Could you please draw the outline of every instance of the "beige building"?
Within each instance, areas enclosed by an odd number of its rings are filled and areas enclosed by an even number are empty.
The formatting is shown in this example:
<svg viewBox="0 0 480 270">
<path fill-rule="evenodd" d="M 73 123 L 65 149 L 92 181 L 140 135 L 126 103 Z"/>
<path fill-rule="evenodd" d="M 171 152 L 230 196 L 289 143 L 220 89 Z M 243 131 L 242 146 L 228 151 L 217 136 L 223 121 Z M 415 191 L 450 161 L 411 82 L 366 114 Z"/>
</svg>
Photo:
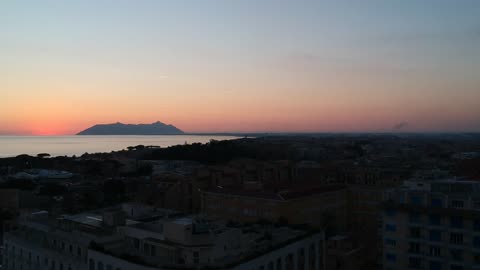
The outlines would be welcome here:
<svg viewBox="0 0 480 270">
<path fill-rule="evenodd" d="M 300 188 L 275 192 L 255 191 L 238 191 L 219 188 L 202 191 L 201 202 L 202 214 L 212 217 L 220 218 L 228 220 L 249 222 L 261 220 L 267 220 L 275 222 L 282 218 L 287 219 L 290 224 L 308 224 L 317 227 L 323 227 L 327 226 L 336 231 L 342 231 L 346 229 L 347 201 L 347 191 L 344 185 L 321 185 L 319 186 L 304 186 Z"/>
</svg>

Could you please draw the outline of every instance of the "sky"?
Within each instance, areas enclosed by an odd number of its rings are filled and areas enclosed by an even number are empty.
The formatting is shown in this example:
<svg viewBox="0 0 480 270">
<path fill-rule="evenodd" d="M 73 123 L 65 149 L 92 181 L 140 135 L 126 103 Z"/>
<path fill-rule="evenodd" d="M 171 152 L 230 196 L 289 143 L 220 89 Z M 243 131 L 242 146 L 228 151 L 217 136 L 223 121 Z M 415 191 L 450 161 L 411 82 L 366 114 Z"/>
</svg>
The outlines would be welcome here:
<svg viewBox="0 0 480 270">
<path fill-rule="evenodd" d="M 189 132 L 450 132 L 480 131 L 480 0 L 401 0 L 302 1 L 264 0 L 190 0 L 124 0 L 40 1 L 6 0 L 0 3 L 0 135 L 57 135 L 74 134 L 96 123 L 150 123 L 159 120 Z"/>
</svg>

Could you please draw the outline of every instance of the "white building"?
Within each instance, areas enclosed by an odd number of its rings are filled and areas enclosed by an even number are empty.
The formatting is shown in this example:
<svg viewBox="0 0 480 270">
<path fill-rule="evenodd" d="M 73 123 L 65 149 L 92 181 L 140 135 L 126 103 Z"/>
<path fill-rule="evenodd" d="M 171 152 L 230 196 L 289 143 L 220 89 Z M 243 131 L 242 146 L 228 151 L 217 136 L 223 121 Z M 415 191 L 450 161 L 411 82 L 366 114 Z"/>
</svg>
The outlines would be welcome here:
<svg viewBox="0 0 480 270">
<path fill-rule="evenodd" d="M 162 269 L 200 269 L 206 267 L 212 269 L 285 270 L 289 269 L 310 270 L 324 269 L 324 236 L 322 232 L 312 232 L 304 230 L 265 224 L 242 225 L 216 220 L 210 220 L 197 216 L 186 216 L 168 211 L 164 211 L 133 204 L 129 204 L 113 209 L 107 209 L 70 216 L 64 216 L 54 219 L 48 217 L 48 213 L 33 214 L 20 220 L 18 228 L 5 234 L 3 269 L 76 270 L 86 269 L 91 270 L 123 270 L 128 269 L 139 270 Z"/>
</svg>

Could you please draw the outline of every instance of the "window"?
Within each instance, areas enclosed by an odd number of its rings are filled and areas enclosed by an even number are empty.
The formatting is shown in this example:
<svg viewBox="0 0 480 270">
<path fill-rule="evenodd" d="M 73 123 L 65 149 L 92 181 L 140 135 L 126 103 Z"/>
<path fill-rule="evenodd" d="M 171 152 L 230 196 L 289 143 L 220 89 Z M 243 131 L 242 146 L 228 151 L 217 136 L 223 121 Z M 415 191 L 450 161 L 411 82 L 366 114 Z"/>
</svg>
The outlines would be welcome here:
<svg viewBox="0 0 480 270">
<path fill-rule="evenodd" d="M 385 224 L 385 231 L 390 232 L 395 232 L 396 230 L 396 226 L 393 224 Z"/>
<path fill-rule="evenodd" d="M 422 263 L 421 258 L 415 257 L 410 257 L 409 260 L 409 265 L 408 263 L 409 268 L 417 269 L 421 269 L 422 265 L 421 267 Z"/>
<path fill-rule="evenodd" d="M 457 265 L 451 265 L 450 269 L 453 270 L 463 270 L 463 266 Z"/>
<path fill-rule="evenodd" d="M 104 268 L 104 267 L 103 263 L 99 261 L 97 264 L 97 270 L 103 270 Z"/>
<path fill-rule="evenodd" d="M 463 234 L 459 233 L 451 233 L 450 236 L 450 243 L 455 244 L 463 244 Z"/>
<path fill-rule="evenodd" d="M 452 249 L 451 251 L 450 249 L 451 258 L 455 261 L 462 261 L 463 259 L 463 254 L 462 250 L 456 249 Z"/>
<path fill-rule="evenodd" d="M 196 251 L 194 253 L 193 251 L 194 263 L 199 263 L 199 253 L 200 252 Z"/>
<path fill-rule="evenodd" d="M 475 253 L 477 254 L 473 254 L 473 258 L 475 263 L 480 264 L 480 253 Z"/>
<path fill-rule="evenodd" d="M 140 247 L 140 243 L 139 239 L 133 239 L 133 243 L 136 250 L 137 248 L 137 251 Z"/>
<path fill-rule="evenodd" d="M 150 245 L 146 243 L 144 245 L 144 252 L 146 255 L 150 255 Z"/>
<path fill-rule="evenodd" d="M 414 212 L 410 212 L 409 215 L 409 222 L 414 223 L 420 223 L 421 221 L 421 215 L 417 213 Z"/>
<path fill-rule="evenodd" d="M 72 255 L 73 251 L 73 247 L 70 243 L 69 247 L 69 251 Z"/>
<path fill-rule="evenodd" d="M 450 217 L 450 223 L 451 227 L 456 228 L 463 228 L 463 218 L 460 216 L 454 216 Z"/>
<path fill-rule="evenodd" d="M 476 200 L 474 201 L 473 202 L 473 207 L 476 209 L 480 209 L 480 201 Z"/>
<path fill-rule="evenodd" d="M 396 211 L 393 209 L 387 209 L 385 212 L 386 216 L 392 217 L 396 215 Z"/>
<path fill-rule="evenodd" d="M 106 266 L 106 270 L 113 270 L 113 269 L 112 265 L 108 264 Z"/>
<path fill-rule="evenodd" d="M 463 208 L 464 206 L 464 201 L 460 200 L 452 200 L 450 204 L 452 206 L 450 207 L 457 208 Z"/>
<path fill-rule="evenodd" d="M 431 241 L 433 241 L 438 242 L 436 241 L 441 241 L 441 231 L 437 230 L 430 230 L 429 235 L 429 240 Z"/>
<path fill-rule="evenodd" d="M 432 225 L 441 225 L 441 216 L 439 215 L 430 215 L 429 218 L 429 224 Z"/>
<path fill-rule="evenodd" d="M 418 227 L 411 227 L 410 230 L 410 237 L 415 238 L 421 238 L 421 229 Z"/>
<path fill-rule="evenodd" d="M 443 269 L 441 267 L 441 262 L 434 261 L 430 261 L 430 265 L 429 269 L 432 270 L 439 270 Z"/>
<path fill-rule="evenodd" d="M 385 239 L 385 244 L 389 246 L 396 246 L 396 240 L 390 239 Z"/>
<path fill-rule="evenodd" d="M 410 203 L 416 205 L 421 205 L 422 203 L 422 197 L 418 195 L 411 195 L 410 198 Z"/>
<path fill-rule="evenodd" d="M 480 237 L 478 236 L 474 236 L 473 239 L 473 246 L 476 248 L 480 248 Z"/>
<path fill-rule="evenodd" d="M 420 253 L 420 244 L 415 242 L 410 242 L 409 245 L 409 250 L 407 250 L 411 253 Z"/>
<path fill-rule="evenodd" d="M 441 207 L 443 206 L 443 202 L 442 199 L 436 198 L 432 198 L 431 201 L 431 206 L 434 207 Z"/>
<path fill-rule="evenodd" d="M 95 263 L 93 259 L 90 259 L 89 262 L 89 270 L 95 270 Z"/>
<path fill-rule="evenodd" d="M 475 231 L 480 231 L 480 220 L 474 220 L 473 223 L 473 227 Z"/>
<path fill-rule="evenodd" d="M 80 258 L 82 251 L 81 253 L 81 248 L 79 247 L 77 247 L 77 256 L 79 256 Z"/>
<path fill-rule="evenodd" d="M 386 255 L 385 256 L 387 261 L 391 262 L 395 262 L 396 260 L 396 255 L 391 253 L 386 253 Z"/>
<path fill-rule="evenodd" d="M 436 257 L 440 257 L 441 255 L 441 248 L 437 246 L 430 246 L 429 253 L 430 256 Z"/>
</svg>

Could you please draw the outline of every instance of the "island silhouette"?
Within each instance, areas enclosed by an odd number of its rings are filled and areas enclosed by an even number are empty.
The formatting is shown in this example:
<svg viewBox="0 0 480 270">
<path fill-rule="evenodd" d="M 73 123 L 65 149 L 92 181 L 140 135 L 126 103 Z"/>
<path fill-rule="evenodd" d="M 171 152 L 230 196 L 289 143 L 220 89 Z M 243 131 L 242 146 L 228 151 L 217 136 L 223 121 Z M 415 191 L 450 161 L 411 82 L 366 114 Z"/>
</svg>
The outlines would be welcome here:
<svg viewBox="0 0 480 270">
<path fill-rule="evenodd" d="M 170 124 L 165 124 L 159 121 L 149 124 L 124 124 L 119 122 L 110 124 L 97 124 L 78 133 L 75 135 L 177 135 L 184 134 L 184 132 L 176 127 Z"/>
</svg>

